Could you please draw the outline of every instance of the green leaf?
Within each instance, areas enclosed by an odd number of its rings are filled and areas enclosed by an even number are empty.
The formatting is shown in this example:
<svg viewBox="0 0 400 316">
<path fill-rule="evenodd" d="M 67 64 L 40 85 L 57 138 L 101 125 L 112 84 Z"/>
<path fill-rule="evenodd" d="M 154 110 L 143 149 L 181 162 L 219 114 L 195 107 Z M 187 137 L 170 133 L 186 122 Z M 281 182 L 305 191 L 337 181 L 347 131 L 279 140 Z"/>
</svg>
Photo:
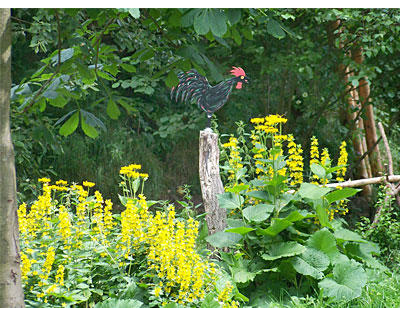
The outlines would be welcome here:
<svg viewBox="0 0 400 316">
<path fill-rule="evenodd" d="M 239 22 L 241 17 L 241 12 L 242 10 L 238 8 L 229 8 L 231 9 L 226 9 L 225 11 L 229 21 L 231 24 L 232 25 L 233 25 Z"/>
<path fill-rule="evenodd" d="M 336 240 L 334 236 L 327 228 L 323 228 L 312 235 L 307 241 L 307 245 L 312 248 L 319 250 L 326 254 L 329 258 L 332 264 L 338 261 L 341 255 L 338 249 L 336 244 Z"/>
<path fill-rule="evenodd" d="M 270 201 L 271 201 L 271 197 L 267 192 L 263 191 L 249 191 L 251 192 L 246 192 L 245 195 L 265 202 Z"/>
<path fill-rule="evenodd" d="M 251 231 L 252 231 L 256 230 L 254 228 L 246 227 L 242 226 L 244 227 L 238 227 L 227 229 L 225 229 L 225 232 L 230 232 L 239 234 L 244 235 Z"/>
<path fill-rule="evenodd" d="M 317 185 L 309 183 L 302 183 L 298 192 L 299 194 L 302 198 L 306 198 L 314 200 L 319 199 L 330 191 L 331 191 L 331 188 L 327 188 L 321 187 Z"/>
<path fill-rule="evenodd" d="M 242 39 L 240 35 L 240 34 L 235 27 L 232 27 L 231 29 L 231 33 L 232 37 L 236 43 L 236 44 L 240 46 L 242 43 Z"/>
<path fill-rule="evenodd" d="M 314 203 L 315 210 L 319 221 L 322 227 L 330 227 L 329 217 L 328 214 L 328 210 L 325 206 L 326 202 L 324 203 L 323 201 L 319 200 L 318 199 L 316 203 Z"/>
<path fill-rule="evenodd" d="M 294 269 L 299 273 L 306 275 L 312 276 L 313 278 L 320 279 L 324 277 L 323 271 L 327 269 L 330 263 L 329 257 L 321 251 L 314 248 L 306 248 L 306 250 L 298 257 L 292 259 L 291 262 Z"/>
<path fill-rule="evenodd" d="M 194 27 L 195 32 L 200 35 L 204 35 L 208 33 L 210 28 L 209 21 L 208 9 L 204 9 L 196 16 L 195 16 L 193 25 Z"/>
<path fill-rule="evenodd" d="M 218 308 L 220 307 L 219 303 L 216 298 L 216 294 L 213 292 L 209 292 L 204 298 L 200 307 L 203 308 Z"/>
<path fill-rule="evenodd" d="M 306 249 L 307 248 L 303 246 L 294 241 L 290 241 L 288 242 L 282 242 L 273 244 L 269 247 L 268 252 L 268 253 L 263 254 L 262 257 L 265 260 L 270 261 L 278 259 L 285 257 L 291 257 L 303 253 Z"/>
<path fill-rule="evenodd" d="M 123 63 L 119 65 L 126 71 L 131 73 L 135 73 L 136 71 L 136 67 L 130 64 L 127 64 Z"/>
<path fill-rule="evenodd" d="M 237 193 L 241 193 L 240 192 L 248 189 L 249 187 L 249 185 L 241 184 L 237 185 L 236 184 L 233 188 L 229 188 L 225 190 L 228 192 Z"/>
<path fill-rule="evenodd" d="M 97 74 L 100 75 L 98 76 L 109 81 L 115 81 L 116 79 L 107 73 L 100 70 L 97 70 Z"/>
<path fill-rule="evenodd" d="M 102 302 L 97 303 L 94 308 L 140 308 L 143 304 L 143 303 L 137 300 L 133 299 L 124 299 L 110 298 Z"/>
<path fill-rule="evenodd" d="M 246 207 L 243 211 L 243 215 L 247 220 L 255 222 L 262 222 L 269 218 L 272 213 L 274 209 L 274 205 L 266 204 L 256 204 L 258 205 Z"/>
<path fill-rule="evenodd" d="M 174 87 L 175 86 L 179 83 L 179 80 L 177 76 L 174 71 L 170 71 L 165 81 L 166 85 L 170 88 Z"/>
<path fill-rule="evenodd" d="M 276 219 L 272 219 L 272 221 L 271 226 L 266 229 L 257 229 L 257 233 L 262 235 L 275 236 L 282 231 L 293 224 L 289 221 L 288 220 L 279 218 L 274 218 Z"/>
<path fill-rule="evenodd" d="M 107 131 L 107 129 L 103 122 L 93 114 L 84 110 L 81 109 L 80 111 L 88 124 L 96 128 L 100 128 L 105 131 Z"/>
<path fill-rule="evenodd" d="M 360 191 L 360 189 L 350 188 L 342 188 L 329 193 L 326 196 L 327 199 L 330 204 L 333 202 L 342 200 L 346 198 L 350 197 L 354 195 L 358 192 Z"/>
<path fill-rule="evenodd" d="M 275 236 L 279 233 L 284 230 L 295 222 L 303 219 L 309 217 L 313 216 L 313 215 L 309 213 L 305 213 L 303 214 L 296 210 L 297 211 L 293 211 L 285 218 L 273 218 L 271 222 L 271 225 L 266 229 L 257 229 L 257 233 L 262 235 Z"/>
<path fill-rule="evenodd" d="M 267 24 L 267 32 L 273 36 L 279 39 L 281 39 L 285 37 L 286 35 L 279 22 L 271 18 L 270 18 Z"/>
<path fill-rule="evenodd" d="M 239 234 L 228 232 L 218 232 L 205 238 L 205 240 L 213 246 L 217 248 L 231 247 L 232 246 L 236 245 L 242 238 L 243 237 Z"/>
<path fill-rule="evenodd" d="M 361 236 L 354 232 L 347 229 L 342 228 L 334 232 L 334 234 L 335 238 L 340 240 L 343 241 L 349 241 L 366 242 Z"/>
<path fill-rule="evenodd" d="M 316 163 L 312 163 L 310 167 L 311 171 L 320 178 L 322 179 L 326 177 L 326 172 L 324 168 L 320 165 Z"/>
<path fill-rule="evenodd" d="M 224 13 L 221 9 L 211 9 L 208 14 L 211 31 L 215 36 L 221 37 L 226 33 L 227 29 L 226 21 L 226 17 Z"/>
<path fill-rule="evenodd" d="M 68 103 L 68 100 L 64 98 L 61 94 L 59 94 L 54 98 L 49 98 L 48 100 L 51 105 L 55 107 L 62 108 Z"/>
<path fill-rule="evenodd" d="M 78 126 L 79 122 L 79 111 L 76 111 L 61 127 L 59 131 L 60 135 L 67 136 L 71 134 L 75 131 Z"/>
<path fill-rule="evenodd" d="M 364 270 L 361 265 L 353 260 L 349 261 L 336 264 L 333 269 L 333 278 L 328 277 L 318 283 L 319 288 L 323 291 L 323 296 L 332 298 L 336 301 L 348 301 L 361 296 L 362 289 L 365 285 L 367 281 L 367 276 Z"/>
<path fill-rule="evenodd" d="M 129 14 L 134 18 L 137 19 L 140 17 L 140 12 L 139 8 L 132 8 L 128 9 Z"/>
<path fill-rule="evenodd" d="M 97 130 L 92 126 L 86 123 L 85 119 L 84 118 L 83 113 L 81 113 L 81 125 L 82 129 L 86 135 L 92 138 L 97 138 L 99 134 Z"/>
<path fill-rule="evenodd" d="M 257 273 L 251 272 L 247 270 L 242 267 L 237 267 L 239 268 L 232 268 L 232 273 L 234 282 L 239 283 L 245 283 L 249 281 L 253 281 Z"/>
<path fill-rule="evenodd" d="M 85 65 L 82 63 L 77 61 L 75 64 L 77 66 L 79 73 L 79 75 L 86 79 L 95 81 L 94 80 L 96 79 L 96 77 L 95 73 L 93 69 L 89 69 L 87 65 Z"/>
<path fill-rule="evenodd" d="M 241 196 L 240 194 L 236 194 L 229 192 L 224 192 L 226 193 L 218 194 L 217 196 L 219 203 L 220 208 L 233 209 L 240 208 L 244 200 Z"/>
<path fill-rule="evenodd" d="M 121 113 L 118 107 L 111 97 L 108 102 L 106 111 L 108 115 L 110 118 L 115 120 L 119 117 Z"/>
<path fill-rule="evenodd" d="M 72 58 L 74 54 L 74 48 L 69 48 L 61 50 L 60 55 L 60 62 L 62 63 Z M 57 54 L 51 58 L 51 63 L 52 61 L 54 66 L 54 63 L 58 63 L 58 55 L 57 51 L 53 53 Z"/>
</svg>

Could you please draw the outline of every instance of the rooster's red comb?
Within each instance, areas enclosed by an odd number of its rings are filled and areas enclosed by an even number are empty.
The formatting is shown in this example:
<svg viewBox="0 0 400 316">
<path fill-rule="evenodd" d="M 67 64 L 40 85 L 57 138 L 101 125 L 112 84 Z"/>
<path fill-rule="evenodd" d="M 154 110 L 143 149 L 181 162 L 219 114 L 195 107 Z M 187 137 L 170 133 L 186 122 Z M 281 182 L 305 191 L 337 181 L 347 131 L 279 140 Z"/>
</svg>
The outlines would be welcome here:
<svg viewBox="0 0 400 316">
<path fill-rule="evenodd" d="M 230 71 L 232 75 L 237 76 L 246 76 L 245 71 L 240 67 L 233 67 L 231 71 Z"/>
</svg>

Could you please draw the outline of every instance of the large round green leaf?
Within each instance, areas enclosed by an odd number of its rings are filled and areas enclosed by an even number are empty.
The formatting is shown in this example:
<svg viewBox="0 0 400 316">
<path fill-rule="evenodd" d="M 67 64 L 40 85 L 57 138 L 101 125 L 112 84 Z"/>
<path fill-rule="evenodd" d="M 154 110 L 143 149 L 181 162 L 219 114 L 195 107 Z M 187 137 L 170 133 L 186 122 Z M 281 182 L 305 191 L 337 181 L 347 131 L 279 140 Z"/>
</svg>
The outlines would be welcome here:
<svg viewBox="0 0 400 316">
<path fill-rule="evenodd" d="M 268 253 L 263 254 L 262 257 L 265 260 L 270 261 L 282 258 L 283 257 L 291 257 L 303 253 L 306 249 L 305 247 L 293 241 L 289 241 L 291 242 L 284 242 L 272 244 L 269 249 Z"/>
<path fill-rule="evenodd" d="M 306 248 L 306 250 L 299 256 L 292 259 L 291 262 L 294 269 L 299 273 L 304 275 L 308 275 L 314 278 L 319 279 L 323 278 L 324 274 L 323 273 L 328 267 L 330 263 L 329 257 L 325 254 L 317 249 L 311 248 Z"/>
<path fill-rule="evenodd" d="M 336 264 L 333 270 L 333 278 L 326 278 L 318 283 L 319 287 L 323 292 L 324 296 L 332 298 L 336 301 L 346 301 L 351 300 L 360 296 L 363 288 L 367 281 L 367 276 L 364 270 L 360 264 L 353 260 L 349 261 Z"/>
<path fill-rule="evenodd" d="M 256 204 L 258 205 L 246 207 L 243 211 L 243 215 L 247 220 L 255 222 L 262 222 L 269 218 L 269 217 L 272 213 L 274 209 L 274 205 L 266 204 Z"/>
<path fill-rule="evenodd" d="M 229 247 L 236 245 L 242 238 L 243 237 L 239 234 L 230 232 L 223 232 L 221 231 L 209 236 L 204 239 L 214 247 L 220 248 Z"/>
</svg>

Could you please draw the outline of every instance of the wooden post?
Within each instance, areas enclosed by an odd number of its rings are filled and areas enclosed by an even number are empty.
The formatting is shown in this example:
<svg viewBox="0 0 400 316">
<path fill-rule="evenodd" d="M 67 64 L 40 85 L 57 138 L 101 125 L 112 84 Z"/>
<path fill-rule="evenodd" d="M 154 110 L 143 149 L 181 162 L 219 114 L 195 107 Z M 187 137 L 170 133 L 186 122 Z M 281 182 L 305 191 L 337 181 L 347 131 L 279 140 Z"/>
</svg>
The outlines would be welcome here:
<svg viewBox="0 0 400 316">
<path fill-rule="evenodd" d="M 219 167 L 219 159 L 218 136 L 209 127 L 204 130 L 200 131 L 199 152 L 199 171 L 201 188 L 204 206 L 206 214 L 205 218 L 208 226 L 209 234 L 213 234 L 219 231 L 223 231 L 226 227 L 226 210 L 219 207 L 217 195 L 225 192 L 223 186 L 220 176 Z"/>
</svg>

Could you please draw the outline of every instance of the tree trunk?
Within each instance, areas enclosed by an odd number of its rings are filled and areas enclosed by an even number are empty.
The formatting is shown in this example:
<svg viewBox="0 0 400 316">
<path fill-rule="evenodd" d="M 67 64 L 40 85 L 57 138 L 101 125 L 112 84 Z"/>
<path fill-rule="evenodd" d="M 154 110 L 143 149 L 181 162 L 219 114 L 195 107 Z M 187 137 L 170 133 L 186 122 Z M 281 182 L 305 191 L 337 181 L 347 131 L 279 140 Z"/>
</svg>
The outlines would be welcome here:
<svg viewBox="0 0 400 316">
<path fill-rule="evenodd" d="M 200 131 L 199 152 L 199 171 L 203 202 L 206 214 L 205 218 L 208 226 L 209 234 L 213 234 L 219 231 L 223 231 L 226 227 L 226 210 L 219 207 L 219 203 L 217 198 L 217 194 L 225 193 L 220 176 L 219 167 L 219 158 L 218 135 L 212 132 L 211 128 L 207 128 L 204 130 Z"/>
<path fill-rule="evenodd" d="M 10 126 L 10 101 L 11 79 L 11 32 L 10 9 L 0 9 L 0 307 L 24 307 L 24 300 L 21 279 L 19 237 L 16 195 L 16 180 L 14 160 L 14 152 L 11 139 Z"/>
<path fill-rule="evenodd" d="M 359 86 L 358 90 L 361 103 L 361 107 L 365 109 L 366 117 L 364 121 L 364 125 L 365 129 L 366 137 L 367 150 L 370 150 L 378 140 L 376 129 L 375 119 L 374 118 L 373 107 L 370 101 L 369 94 L 370 96 L 370 87 L 365 77 L 359 80 Z M 369 156 L 369 160 L 371 167 L 372 175 L 377 176 L 381 175 L 383 170 L 381 162 L 381 157 L 379 149 L 379 146 L 375 146 L 372 150 Z M 353 51 L 352 56 L 353 60 L 359 64 L 363 63 L 363 58 L 362 47 L 359 47 Z"/>
<path fill-rule="evenodd" d="M 360 108 L 359 104 L 355 101 L 358 99 L 358 94 L 351 83 L 349 81 L 349 77 L 353 74 L 349 67 L 343 64 L 339 64 L 338 68 L 340 77 L 341 76 L 345 85 L 345 89 L 349 90 L 347 97 L 345 95 L 345 99 L 348 106 L 346 113 L 348 121 L 353 132 L 352 143 L 353 141 L 353 147 L 356 155 L 356 159 L 360 158 L 366 150 L 366 141 L 364 136 L 359 133 L 359 130 L 364 130 L 363 123 L 361 117 L 359 117 L 356 122 L 357 114 Z M 333 45 L 335 36 L 334 32 L 338 29 L 341 33 L 341 28 L 343 28 L 341 20 L 338 19 L 330 24 L 328 28 L 328 40 L 331 45 Z M 370 178 L 370 168 L 368 160 L 364 159 L 360 161 L 358 172 L 359 173 L 358 177 L 363 178 Z M 372 190 L 370 186 L 367 185 L 363 187 L 363 195 L 369 198 L 372 194 Z M 341 41 L 339 44 L 339 50 L 344 51 L 344 45 Z M 350 50 L 347 54 L 351 54 Z M 358 110 L 354 112 L 354 108 Z"/>
</svg>

